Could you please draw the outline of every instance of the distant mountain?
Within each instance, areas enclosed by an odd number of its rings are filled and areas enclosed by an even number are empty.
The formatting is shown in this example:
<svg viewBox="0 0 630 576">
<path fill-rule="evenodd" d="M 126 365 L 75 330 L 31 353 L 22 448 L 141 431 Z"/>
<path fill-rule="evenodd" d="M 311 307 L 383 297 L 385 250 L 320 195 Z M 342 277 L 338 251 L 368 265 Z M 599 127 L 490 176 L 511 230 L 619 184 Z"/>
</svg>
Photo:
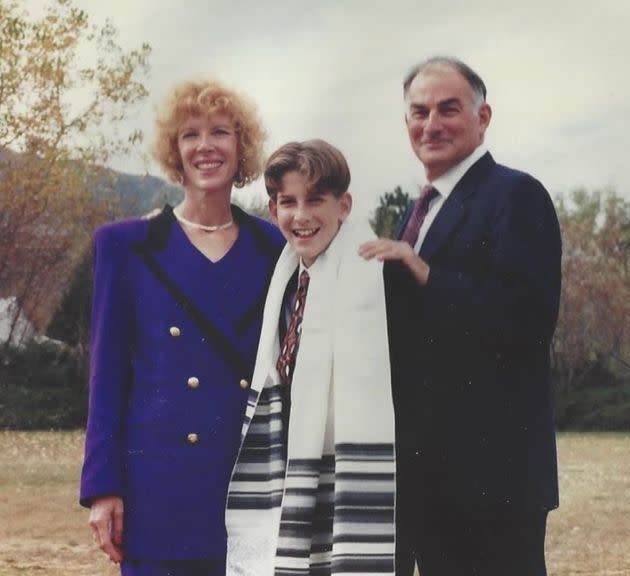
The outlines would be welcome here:
<svg viewBox="0 0 630 576">
<path fill-rule="evenodd" d="M 118 209 L 123 216 L 131 217 L 143 215 L 157 207 L 161 207 L 166 203 L 174 205 L 180 202 L 183 197 L 183 191 L 180 187 L 173 185 L 158 177 L 150 175 L 136 175 L 119 172 L 108 168 L 96 169 L 83 169 L 87 183 L 87 187 L 97 202 L 113 200 L 118 204 Z M 6 148 L 0 148 L 0 177 L 3 165 L 24 162 L 33 162 L 31 158 Z"/>
<path fill-rule="evenodd" d="M 112 199 L 116 201 L 122 214 L 129 217 L 140 216 L 149 212 L 156 208 L 161 208 L 166 202 L 174 206 L 183 199 L 183 191 L 180 187 L 173 185 L 158 177 L 150 175 L 134 175 L 107 169 L 102 175 L 96 178 L 91 188 L 94 198 L 97 202 Z"/>
<path fill-rule="evenodd" d="M 171 184 L 161 178 L 150 175 L 132 175 L 107 169 L 96 179 L 91 189 L 96 201 L 113 199 L 117 202 L 120 214 L 124 217 L 133 217 L 145 215 L 156 208 L 161 208 L 167 203 L 175 207 L 183 198 L 184 192 L 181 187 Z M 251 214 L 270 220 L 266 199 L 257 199 L 254 195 L 248 200 L 246 195 L 239 196 L 233 193 L 231 201 Z"/>
</svg>

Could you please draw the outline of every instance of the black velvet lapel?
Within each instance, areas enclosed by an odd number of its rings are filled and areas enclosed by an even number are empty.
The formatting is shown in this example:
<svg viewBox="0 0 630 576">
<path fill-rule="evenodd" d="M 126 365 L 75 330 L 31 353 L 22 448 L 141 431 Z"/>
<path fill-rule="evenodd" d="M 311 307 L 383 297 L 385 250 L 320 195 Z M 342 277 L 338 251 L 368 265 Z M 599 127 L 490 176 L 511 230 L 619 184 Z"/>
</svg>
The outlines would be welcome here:
<svg viewBox="0 0 630 576">
<path fill-rule="evenodd" d="M 263 311 L 269 286 L 273 273 L 275 264 L 282 250 L 282 246 L 274 245 L 271 241 L 268 236 L 264 234 L 256 224 L 254 219 L 237 206 L 232 206 L 232 211 L 235 219 L 241 227 L 246 226 L 251 230 L 256 246 L 260 248 L 268 257 L 271 260 L 267 277 L 263 289 L 254 303 L 239 319 L 236 323 L 235 327 L 236 333 L 242 333 Z"/>
<path fill-rule="evenodd" d="M 148 230 L 146 239 L 142 246 L 151 251 L 163 251 L 167 246 L 172 226 L 176 219 L 173 213 L 173 208 L 167 204 L 159 215 L 153 218 L 149 219 Z"/>
<path fill-rule="evenodd" d="M 203 314 L 164 270 L 154 256 L 154 252 L 162 251 L 166 248 L 175 218 L 172 208 L 168 204 L 159 215 L 150 220 L 147 236 L 144 242 L 134 245 L 134 249 L 157 279 L 169 292 L 174 299 L 189 316 L 196 325 L 221 352 L 224 356 L 237 370 L 249 373 L 251 368 L 237 346 Z M 280 251 L 272 243 L 255 225 L 252 218 L 237 207 L 232 206 L 233 214 L 240 226 L 249 226 L 254 236 L 258 247 L 275 263 Z M 237 323 L 236 330 L 243 331 L 257 316 L 264 305 L 266 293 L 273 269 L 272 265 L 263 289 L 253 305 L 244 313 Z"/>
<path fill-rule="evenodd" d="M 137 245 L 137 250 L 139 255 L 158 281 L 162 283 L 174 299 L 189 316 L 197 326 L 217 347 L 228 361 L 238 370 L 248 373 L 250 369 L 245 359 L 235 345 L 219 331 L 216 327 L 188 298 L 163 270 L 159 264 L 154 258 L 151 252 L 141 245 Z"/>
</svg>

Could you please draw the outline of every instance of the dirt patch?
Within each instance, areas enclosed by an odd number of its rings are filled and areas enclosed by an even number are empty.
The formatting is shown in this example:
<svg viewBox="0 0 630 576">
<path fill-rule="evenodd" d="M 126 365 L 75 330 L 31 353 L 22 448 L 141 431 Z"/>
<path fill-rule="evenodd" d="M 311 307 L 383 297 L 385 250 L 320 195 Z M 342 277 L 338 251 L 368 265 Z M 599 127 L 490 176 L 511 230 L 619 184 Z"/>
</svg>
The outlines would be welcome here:
<svg viewBox="0 0 630 576">
<path fill-rule="evenodd" d="M 0 576 L 116 576 L 119 572 L 93 544 L 87 524 L 87 512 L 77 504 L 78 483 L 83 447 L 83 434 L 79 432 L 0 432 Z M 630 576 L 630 434 L 561 434 L 558 440 L 561 499 L 561 507 L 549 515 L 547 546 L 547 563 L 550 576 Z"/>
</svg>

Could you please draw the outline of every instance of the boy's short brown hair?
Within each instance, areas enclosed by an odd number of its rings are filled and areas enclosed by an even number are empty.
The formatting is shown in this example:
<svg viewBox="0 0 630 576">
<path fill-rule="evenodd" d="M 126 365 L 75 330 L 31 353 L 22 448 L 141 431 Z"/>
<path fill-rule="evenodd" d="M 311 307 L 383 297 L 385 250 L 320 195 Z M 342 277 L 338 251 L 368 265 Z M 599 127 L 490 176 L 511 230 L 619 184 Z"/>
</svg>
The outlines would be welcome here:
<svg viewBox="0 0 630 576">
<path fill-rule="evenodd" d="M 282 187 L 282 179 L 286 173 L 296 171 L 304 175 L 308 180 L 308 190 L 329 191 L 337 198 L 347 192 L 351 179 L 349 167 L 342 153 L 335 147 L 319 138 L 302 142 L 290 142 L 282 146 L 273 153 L 268 160 L 264 172 L 265 185 L 269 196 L 274 202 Z"/>
</svg>

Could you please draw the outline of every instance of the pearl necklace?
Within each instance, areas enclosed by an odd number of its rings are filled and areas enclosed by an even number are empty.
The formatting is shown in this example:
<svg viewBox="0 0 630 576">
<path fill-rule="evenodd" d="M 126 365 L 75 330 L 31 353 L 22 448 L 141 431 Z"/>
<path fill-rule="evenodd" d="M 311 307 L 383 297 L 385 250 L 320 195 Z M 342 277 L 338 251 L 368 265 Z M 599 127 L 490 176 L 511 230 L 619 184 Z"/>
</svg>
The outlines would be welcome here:
<svg viewBox="0 0 630 576">
<path fill-rule="evenodd" d="M 193 222 L 188 220 L 182 216 L 177 212 L 177 208 L 173 209 L 173 213 L 178 221 L 190 227 L 206 232 L 213 232 L 226 229 L 232 226 L 234 223 L 233 219 L 231 219 L 227 222 L 222 224 L 216 225 L 205 225 Z"/>
</svg>

